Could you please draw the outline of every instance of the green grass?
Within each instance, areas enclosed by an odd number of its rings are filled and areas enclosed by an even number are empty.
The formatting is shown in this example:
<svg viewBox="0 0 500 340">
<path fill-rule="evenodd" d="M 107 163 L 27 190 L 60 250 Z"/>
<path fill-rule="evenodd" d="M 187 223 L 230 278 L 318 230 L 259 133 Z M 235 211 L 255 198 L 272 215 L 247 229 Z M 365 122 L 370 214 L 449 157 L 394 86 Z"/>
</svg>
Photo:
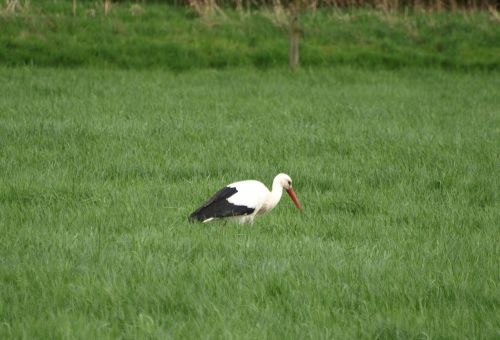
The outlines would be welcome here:
<svg viewBox="0 0 500 340">
<path fill-rule="evenodd" d="M 288 65 L 288 28 L 285 16 L 279 25 L 272 11 L 266 9 L 242 14 L 226 9 L 225 14 L 201 19 L 192 10 L 155 4 L 142 5 L 142 11 L 132 15 L 130 4 L 115 4 L 108 16 L 104 16 L 101 2 L 81 2 L 76 18 L 71 15 L 71 1 L 34 1 L 28 10 L 13 14 L 0 13 L 0 65 L 32 65 L 50 67 L 84 67 L 126 69 L 165 69 L 177 71 L 208 68 L 256 67 L 264 69 Z M 459 12 L 402 12 L 384 13 L 380 11 L 362 9 L 336 10 L 325 9 L 315 13 L 309 12 L 302 14 L 300 21 L 302 32 L 300 61 L 304 67 L 350 65 L 391 69 L 414 67 L 430 67 L 465 70 L 500 70 L 500 26 L 497 19 L 488 12 L 473 11 Z"/>
<path fill-rule="evenodd" d="M 177 74 L 160 71 L 112 71 L 21 68 L 0 68 L 0 338 L 101 338 L 281 338 L 492 339 L 500 337 L 499 196 L 500 105 L 498 73 L 459 73 L 436 70 L 358 70 L 345 67 L 289 73 L 280 69 L 264 72 L 248 69 L 194 71 Z M 300 214 L 286 196 L 276 209 L 250 226 L 189 224 L 186 217 L 215 190 L 234 180 L 256 178 L 269 185 L 275 173 L 288 172 L 305 210 Z"/>
</svg>

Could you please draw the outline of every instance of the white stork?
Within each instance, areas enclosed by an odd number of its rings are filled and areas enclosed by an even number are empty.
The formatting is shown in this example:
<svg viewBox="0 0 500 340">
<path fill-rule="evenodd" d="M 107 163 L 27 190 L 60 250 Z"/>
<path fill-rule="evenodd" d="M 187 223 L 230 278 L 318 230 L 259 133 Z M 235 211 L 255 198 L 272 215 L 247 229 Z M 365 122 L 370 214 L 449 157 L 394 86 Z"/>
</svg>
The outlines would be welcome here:
<svg viewBox="0 0 500 340">
<path fill-rule="evenodd" d="M 217 219 L 229 218 L 237 220 L 240 223 L 252 223 L 256 215 L 263 214 L 270 211 L 277 205 L 281 198 L 283 189 L 287 191 L 297 208 L 301 210 L 301 206 L 292 188 L 292 180 L 288 175 L 281 173 L 274 178 L 271 191 L 261 182 L 254 180 L 248 180 L 236 182 L 228 185 L 223 188 L 216 193 L 206 202 L 189 216 L 189 220 L 193 222 L 198 221 L 205 223 Z"/>
</svg>

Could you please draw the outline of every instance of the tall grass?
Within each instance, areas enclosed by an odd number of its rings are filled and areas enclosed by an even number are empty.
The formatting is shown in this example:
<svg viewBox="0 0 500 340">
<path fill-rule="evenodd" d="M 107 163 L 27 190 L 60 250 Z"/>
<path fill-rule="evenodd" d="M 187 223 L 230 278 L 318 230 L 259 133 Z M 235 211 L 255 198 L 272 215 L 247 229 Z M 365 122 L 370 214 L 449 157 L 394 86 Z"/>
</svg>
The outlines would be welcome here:
<svg viewBox="0 0 500 340">
<path fill-rule="evenodd" d="M 166 4 L 170 6 L 196 6 L 213 7 L 215 6 L 228 8 L 229 7 L 245 9 L 252 8 L 272 7 L 278 4 L 286 6 L 292 3 L 299 3 L 305 7 L 329 8 L 366 7 L 392 9 L 417 8 L 444 9 L 473 9 L 493 7 L 499 6 L 495 0 L 392 0 L 289 0 L 155 0 L 149 0 L 136 3 L 141 3 Z M 46 2 L 41 0 L 32 0 L 28 1 L 18 0 L 7 0 L 6 3 L 31 3 L 38 4 Z M 51 2 L 63 5 L 72 6 L 70 0 L 53 0 Z M 92 0 L 72 0 L 83 5 L 96 2 Z M 132 3 L 128 0 L 114 0 L 113 3 Z M 96 3 L 105 6 L 108 1 L 103 0 Z"/>
<path fill-rule="evenodd" d="M 455 338 L 492 339 L 500 337 L 499 249 L 499 97 L 500 79 L 495 72 L 456 73 L 439 70 L 362 70 L 345 67 L 299 71 L 294 74 L 278 69 L 262 72 L 252 69 L 195 71 L 175 74 L 158 70 L 74 70 L 0 67 L 0 338 L 319 338 L 366 339 Z M 281 170 L 290 173 L 305 211 L 299 214 L 285 198 L 273 212 L 257 220 L 253 226 L 188 224 L 187 215 L 220 186 L 238 179 L 256 178 L 268 184 Z"/>
<path fill-rule="evenodd" d="M 77 16 L 73 17 L 67 3 L 46 2 L 42 5 L 33 3 L 29 11 L 22 11 L 17 14 L 0 15 L 0 64 L 11 66 L 28 65 L 55 67 L 140 68 L 168 69 L 178 71 L 190 69 L 253 66 L 264 69 L 288 64 L 288 20 L 285 14 L 264 9 L 244 15 L 237 11 L 228 10 L 208 17 L 199 17 L 192 10 L 152 4 L 140 5 L 116 4 L 106 16 L 102 6 L 93 2 L 80 4 Z M 398 12 L 392 13 L 362 9 L 349 10 L 336 10 L 306 11 L 300 18 L 301 39 L 300 60 L 303 67 L 330 66 L 345 64 L 367 67 L 399 68 L 412 67 L 432 67 L 467 70 L 477 69 L 488 70 L 500 70 L 500 28 L 493 14 L 488 12 Z"/>
</svg>

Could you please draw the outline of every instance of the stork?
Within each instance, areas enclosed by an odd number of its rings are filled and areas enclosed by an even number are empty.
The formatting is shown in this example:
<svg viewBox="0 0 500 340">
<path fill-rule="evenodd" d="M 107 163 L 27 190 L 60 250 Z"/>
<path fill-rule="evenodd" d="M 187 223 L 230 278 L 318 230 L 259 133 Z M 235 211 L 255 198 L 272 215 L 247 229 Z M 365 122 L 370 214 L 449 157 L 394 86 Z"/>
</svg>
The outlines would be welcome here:
<svg viewBox="0 0 500 340">
<path fill-rule="evenodd" d="M 219 219 L 232 219 L 242 223 L 247 223 L 251 224 L 256 216 L 269 212 L 277 205 L 281 198 L 283 189 L 285 189 L 298 209 L 302 208 L 292 188 L 292 179 L 287 174 L 281 173 L 274 178 L 271 191 L 261 182 L 254 180 L 248 180 L 236 182 L 228 185 L 218 191 L 206 202 L 188 217 L 191 222 L 197 221 L 205 223 Z"/>
</svg>

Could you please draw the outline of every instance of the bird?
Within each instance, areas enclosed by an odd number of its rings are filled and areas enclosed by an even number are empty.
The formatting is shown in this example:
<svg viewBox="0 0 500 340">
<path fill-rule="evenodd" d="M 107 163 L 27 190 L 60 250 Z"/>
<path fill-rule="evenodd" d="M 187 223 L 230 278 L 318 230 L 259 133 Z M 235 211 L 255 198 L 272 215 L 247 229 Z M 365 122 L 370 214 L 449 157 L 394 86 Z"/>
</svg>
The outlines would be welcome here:
<svg viewBox="0 0 500 340">
<path fill-rule="evenodd" d="M 235 220 L 241 224 L 252 224 L 255 217 L 271 211 L 277 205 L 281 198 L 284 188 L 291 198 L 296 207 L 301 211 L 302 208 L 292 187 L 292 180 L 288 174 L 280 173 L 274 177 L 271 192 L 262 182 L 255 180 L 245 180 L 232 183 L 224 187 L 217 192 L 189 216 L 189 221 L 206 223 L 211 221 L 223 219 L 228 220 Z"/>
</svg>

